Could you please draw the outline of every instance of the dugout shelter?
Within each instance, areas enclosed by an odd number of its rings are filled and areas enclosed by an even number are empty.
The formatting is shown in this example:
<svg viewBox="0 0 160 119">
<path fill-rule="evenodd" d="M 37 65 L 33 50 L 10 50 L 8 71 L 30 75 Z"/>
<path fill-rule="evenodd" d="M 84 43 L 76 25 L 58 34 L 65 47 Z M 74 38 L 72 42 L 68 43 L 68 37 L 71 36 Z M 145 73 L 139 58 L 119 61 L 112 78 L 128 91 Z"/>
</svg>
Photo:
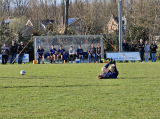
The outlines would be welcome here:
<svg viewBox="0 0 160 119">
<path fill-rule="evenodd" d="M 72 47 L 74 48 L 76 52 L 77 51 L 78 45 L 82 45 L 81 46 L 85 54 L 84 58 L 84 62 L 88 62 L 88 51 L 92 43 L 96 48 L 99 43 L 101 46 L 101 56 L 103 60 L 104 56 L 104 52 L 103 41 L 102 35 L 78 35 L 66 36 L 60 35 L 62 36 L 33 36 L 34 42 L 34 60 L 37 60 L 37 53 L 38 47 L 40 44 L 45 51 L 45 53 L 49 53 L 51 48 L 52 43 L 56 49 L 57 50 L 58 50 L 60 45 L 62 45 L 66 52 L 68 53 L 69 51 L 70 46 L 74 46 Z M 45 64 L 46 63 L 49 61 L 45 60 Z"/>
</svg>

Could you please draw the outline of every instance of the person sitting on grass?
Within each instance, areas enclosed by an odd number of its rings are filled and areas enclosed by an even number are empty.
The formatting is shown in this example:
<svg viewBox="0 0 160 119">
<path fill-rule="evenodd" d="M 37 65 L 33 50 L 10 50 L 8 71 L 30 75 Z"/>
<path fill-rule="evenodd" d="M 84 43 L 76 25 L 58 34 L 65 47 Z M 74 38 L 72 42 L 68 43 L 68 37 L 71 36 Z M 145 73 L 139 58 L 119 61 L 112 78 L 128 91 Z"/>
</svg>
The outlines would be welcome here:
<svg viewBox="0 0 160 119">
<path fill-rule="evenodd" d="M 116 67 L 116 63 L 115 63 L 115 60 L 112 59 L 111 57 L 110 62 L 103 67 L 102 67 L 102 69 L 101 69 L 103 73 L 99 74 L 97 77 L 97 79 L 112 79 L 112 78 L 117 78 L 118 75 L 118 71 Z M 110 66 L 110 68 L 109 69 L 107 69 Z M 112 64 L 112 65 L 111 64 Z M 111 66 L 110 65 L 111 65 Z"/>
<path fill-rule="evenodd" d="M 71 63 L 71 58 L 73 58 L 73 63 L 75 63 L 75 49 L 74 51 L 73 46 L 71 46 L 69 50 L 69 63 Z"/>
<path fill-rule="evenodd" d="M 54 62 L 55 64 L 56 54 L 56 48 L 55 50 L 54 45 L 52 45 L 50 51 L 50 55 L 47 57 L 50 62 L 51 64 L 52 62 L 53 57 L 54 58 Z"/>
<path fill-rule="evenodd" d="M 60 48 L 57 53 L 58 53 L 57 57 L 57 61 L 58 63 L 58 59 L 61 58 L 60 63 L 62 63 L 63 58 L 63 54 L 65 54 L 65 50 L 63 48 L 62 50 L 62 45 L 60 45 Z"/>
<path fill-rule="evenodd" d="M 79 58 L 80 62 L 83 54 L 83 48 L 82 50 L 81 45 L 79 45 L 76 53 L 78 58 Z"/>
<path fill-rule="evenodd" d="M 44 48 L 43 50 L 42 46 L 39 46 L 38 50 L 37 51 L 38 64 L 40 64 L 40 58 L 42 58 L 42 62 L 44 65 Z"/>
</svg>

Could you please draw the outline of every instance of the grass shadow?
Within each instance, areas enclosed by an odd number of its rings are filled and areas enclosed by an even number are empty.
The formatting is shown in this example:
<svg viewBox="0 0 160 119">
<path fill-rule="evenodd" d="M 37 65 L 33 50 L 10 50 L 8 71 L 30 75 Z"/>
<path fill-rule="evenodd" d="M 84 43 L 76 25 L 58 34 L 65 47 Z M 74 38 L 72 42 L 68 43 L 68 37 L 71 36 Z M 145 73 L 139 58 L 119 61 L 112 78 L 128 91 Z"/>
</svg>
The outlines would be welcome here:
<svg viewBox="0 0 160 119">
<path fill-rule="evenodd" d="M 60 88 L 64 88 L 69 87 L 69 88 L 74 87 L 95 87 L 108 86 L 121 86 L 119 84 L 115 84 L 113 85 L 66 85 L 52 86 L 1 86 L 1 88 L 38 88 L 36 87 L 41 88 L 47 88 L 52 87 L 55 88 L 53 87 L 57 88 L 55 87 L 59 88 L 62 87 Z"/>
</svg>

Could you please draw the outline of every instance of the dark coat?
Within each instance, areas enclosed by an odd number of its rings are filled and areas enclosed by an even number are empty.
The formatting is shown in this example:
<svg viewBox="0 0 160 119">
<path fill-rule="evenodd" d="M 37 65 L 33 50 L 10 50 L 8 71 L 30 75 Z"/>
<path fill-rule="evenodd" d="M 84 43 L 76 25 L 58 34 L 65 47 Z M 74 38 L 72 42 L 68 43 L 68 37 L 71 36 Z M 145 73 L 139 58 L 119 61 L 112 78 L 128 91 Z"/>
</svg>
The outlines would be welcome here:
<svg viewBox="0 0 160 119">
<path fill-rule="evenodd" d="M 94 55 L 92 54 L 96 54 L 96 48 L 94 46 L 92 49 L 91 47 L 88 51 L 88 53 Z"/>
<path fill-rule="evenodd" d="M 134 52 L 135 51 L 136 45 L 135 44 L 131 44 L 130 47 L 130 51 Z"/>
<path fill-rule="evenodd" d="M 156 52 L 157 46 L 156 44 L 151 44 L 150 49 L 151 49 L 151 53 L 156 53 L 157 51 Z"/>
<path fill-rule="evenodd" d="M 123 51 L 129 51 L 129 47 L 128 43 L 123 43 L 122 45 Z"/>
</svg>

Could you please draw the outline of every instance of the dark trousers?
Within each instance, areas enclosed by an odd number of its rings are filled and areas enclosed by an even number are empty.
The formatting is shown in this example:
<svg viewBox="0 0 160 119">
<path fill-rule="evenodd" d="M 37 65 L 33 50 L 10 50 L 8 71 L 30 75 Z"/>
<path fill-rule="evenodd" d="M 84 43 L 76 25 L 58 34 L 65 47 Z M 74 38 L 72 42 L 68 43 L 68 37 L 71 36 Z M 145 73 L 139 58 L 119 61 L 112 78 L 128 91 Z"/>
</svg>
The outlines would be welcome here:
<svg viewBox="0 0 160 119">
<path fill-rule="evenodd" d="M 22 62 L 22 58 L 23 60 L 24 53 L 21 53 L 18 58 L 18 64 L 21 64 Z"/>
<path fill-rule="evenodd" d="M 8 60 L 8 55 L 2 55 L 2 64 L 6 64 Z"/>
<path fill-rule="evenodd" d="M 144 50 L 139 50 L 141 61 L 142 62 L 144 58 Z"/>
<path fill-rule="evenodd" d="M 96 55 L 96 61 L 100 62 L 101 60 L 101 54 L 100 56 Z"/>
<path fill-rule="evenodd" d="M 72 57 L 74 62 L 75 60 L 75 55 L 69 55 L 69 60 L 70 62 Z"/>
<path fill-rule="evenodd" d="M 14 65 L 14 63 L 13 61 L 16 57 L 16 53 L 11 53 L 10 64 L 13 62 Z"/>
</svg>

